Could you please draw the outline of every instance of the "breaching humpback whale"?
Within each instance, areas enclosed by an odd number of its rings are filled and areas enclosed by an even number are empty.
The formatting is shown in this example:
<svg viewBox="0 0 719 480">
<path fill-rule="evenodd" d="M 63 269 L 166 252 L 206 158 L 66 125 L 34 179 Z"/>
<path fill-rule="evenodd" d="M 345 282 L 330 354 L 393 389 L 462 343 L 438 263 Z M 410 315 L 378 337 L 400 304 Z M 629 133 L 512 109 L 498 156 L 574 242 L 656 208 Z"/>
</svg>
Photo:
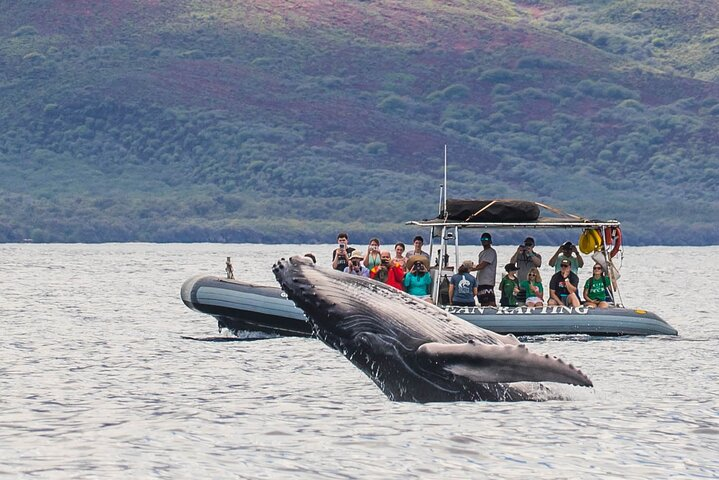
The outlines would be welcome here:
<svg viewBox="0 0 719 480">
<path fill-rule="evenodd" d="M 471 324 L 433 305 L 376 281 L 327 269 L 317 268 L 308 258 L 295 256 L 287 260 L 281 259 L 273 267 L 273 271 L 283 290 L 308 317 L 316 336 L 329 346 L 337 350 L 372 379 L 390 400 L 421 402 L 456 401 L 500 401 L 541 400 L 552 398 L 550 391 L 535 382 L 555 382 L 592 387 L 592 381 L 579 370 L 555 357 L 531 353 L 512 336 L 502 336 Z"/>
</svg>

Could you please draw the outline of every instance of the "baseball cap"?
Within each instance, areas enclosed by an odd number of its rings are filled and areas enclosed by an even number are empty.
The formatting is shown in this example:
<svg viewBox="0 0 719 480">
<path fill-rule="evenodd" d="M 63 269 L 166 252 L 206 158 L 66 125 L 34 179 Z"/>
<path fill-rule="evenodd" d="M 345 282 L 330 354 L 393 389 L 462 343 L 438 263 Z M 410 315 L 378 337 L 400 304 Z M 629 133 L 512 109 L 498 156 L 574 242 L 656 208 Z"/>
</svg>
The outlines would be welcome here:
<svg viewBox="0 0 719 480">
<path fill-rule="evenodd" d="M 491 242 L 492 240 L 490 233 L 484 232 L 486 233 L 482 233 L 480 241 L 487 241 Z"/>
<path fill-rule="evenodd" d="M 527 246 L 534 246 L 535 244 L 533 237 L 527 237 L 524 241 L 524 245 Z"/>
<path fill-rule="evenodd" d="M 568 260 L 565 259 L 561 261 L 561 266 L 571 266 L 571 262 Z"/>
<path fill-rule="evenodd" d="M 509 263 L 505 265 L 505 271 L 509 272 L 514 271 L 518 271 L 518 267 L 513 263 Z"/>
</svg>

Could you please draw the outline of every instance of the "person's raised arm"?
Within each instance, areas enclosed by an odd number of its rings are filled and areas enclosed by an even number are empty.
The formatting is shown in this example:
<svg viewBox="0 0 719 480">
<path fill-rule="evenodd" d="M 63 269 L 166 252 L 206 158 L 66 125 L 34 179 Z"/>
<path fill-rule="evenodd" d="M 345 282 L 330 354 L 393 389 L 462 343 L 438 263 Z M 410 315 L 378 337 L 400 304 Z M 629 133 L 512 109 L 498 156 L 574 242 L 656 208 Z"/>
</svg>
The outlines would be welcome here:
<svg viewBox="0 0 719 480">
<path fill-rule="evenodd" d="M 536 253 L 532 251 L 531 254 L 530 259 L 534 266 L 538 268 L 541 267 L 542 259 L 541 255 Z"/>
<path fill-rule="evenodd" d="M 548 262 L 548 264 L 550 267 L 554 267 L 556 263 L 557 259 L 559 255 L 562 251 L 562 247 L 560 246 L 555 253 L 550 259 Z"/>
<path fill-rule="evenodd" d="M 333 252 L 333 256 L 332 267 L 333 269 L 337 269 L 338 265 L 339 265 L 340 249 L 335 249 Z"/>
<path fill-rule="evenodd" d="M 578 264 L 578 267 L 581 268 L 584 266 L 584 262 L 582 257 L 576 246 L 577 245 L 573 245 L 573 250 L 576 255 Z"/>
</svg>

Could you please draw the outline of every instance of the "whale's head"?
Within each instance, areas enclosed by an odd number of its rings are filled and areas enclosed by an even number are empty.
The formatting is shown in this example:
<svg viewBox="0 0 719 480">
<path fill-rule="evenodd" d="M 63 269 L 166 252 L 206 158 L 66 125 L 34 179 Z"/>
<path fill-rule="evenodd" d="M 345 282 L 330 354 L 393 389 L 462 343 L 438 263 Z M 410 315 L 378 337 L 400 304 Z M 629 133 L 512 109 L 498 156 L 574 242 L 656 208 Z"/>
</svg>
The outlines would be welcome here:
<svg viewBox="0 0 719 480">
<path fill-rule="evenodd" d="M 284 292 L 308 316 L 318 337 L 335 348 L 341 345 L 348 347 L 369 333 L 410 340 L 417 335 L 409 332 L 415 328 L 405 324 L 406 305 L 424 303 L 389 286 L 361 276 L 351 275 L 325 268 L 319 267 L 305 257 L 294 256 L 287 260 L 282 258 L 273 265 L 273 271 Z M 424 342 L 423 338 L 416 346 Z"/>
</svg>

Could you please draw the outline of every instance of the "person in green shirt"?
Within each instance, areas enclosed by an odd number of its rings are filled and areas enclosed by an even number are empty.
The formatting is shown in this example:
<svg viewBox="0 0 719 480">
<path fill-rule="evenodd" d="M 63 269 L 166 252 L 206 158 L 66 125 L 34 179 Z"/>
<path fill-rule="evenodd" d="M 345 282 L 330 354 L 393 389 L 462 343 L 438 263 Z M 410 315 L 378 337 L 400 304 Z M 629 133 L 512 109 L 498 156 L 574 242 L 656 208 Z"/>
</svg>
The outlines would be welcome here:
<svg viewBox="0 0 719 480">
<path fill-rule="evenodd" d="M 536 267 L 532 267 L 527 274 L 527 280 L 520 281 L 520 289 L 525 291 L 527 297 L 525 302 L 528 307 L 542 306 L 544 302 L 543 297 L 543 289 L 541 276 L 539 271 Z"/>
<path fill-rule="evenodd" d="M 517 275 L 518 268 L 515 263 L 510 263 L 505 266 L 505 270 L 507 273 L 502 279 L 499 285 L 499 289 L 501 293 L 500 304 L 502 306 L 517 306 L 517 301 L 516 296 L 519 291 L 519 282 Z"/>
<path fill-rule="evenodd" d="M 585 305 L 590 308 L 605 308 L 609 307 L 608 300 L 612 300 L 608 296 L 607 289 L 612 288 L 613 285 L 609 277 L 604 276 L 602 267 L 600 264 L 596 263 L 593 268 L 593 275 L 585 283 L 583 293 L 585 300 Z"/>
</svg>

